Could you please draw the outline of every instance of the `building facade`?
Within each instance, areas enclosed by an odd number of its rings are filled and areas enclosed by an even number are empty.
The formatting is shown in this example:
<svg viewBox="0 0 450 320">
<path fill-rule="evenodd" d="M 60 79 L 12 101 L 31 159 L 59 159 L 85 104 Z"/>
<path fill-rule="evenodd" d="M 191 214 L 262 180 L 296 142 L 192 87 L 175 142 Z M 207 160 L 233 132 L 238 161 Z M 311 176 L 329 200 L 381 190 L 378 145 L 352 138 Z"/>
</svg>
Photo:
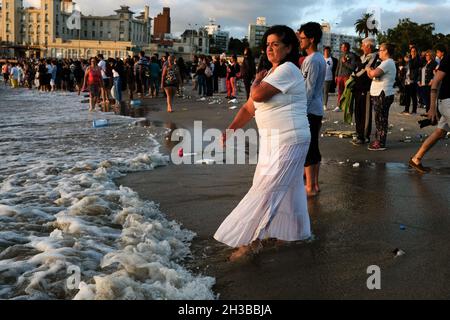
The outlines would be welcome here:
<svg viewBox="0 0 450 320">
<path fill-rule="evenodd" d="M 135 18 L 133 12 L 126 6 L 122 6 L 111 16 L 86 16 L 81 13 L 79 14 L 80 20 L 79 29 L 72 28 L 73 12 L 75 5 L 71 0 L 41 0 L 40 8 L 29 7 L 24 9 L 22 0 L 3 0 L 0 12 L 0 43 L 4 50 L 8 50 L 10 56 L 18 56 L 25 55 L 39 57 L 78 58 L 87 58 L 102 52 L 107 57 L 124 57 L 138 51 L 149 44 L 151 40 L 151 19 L 149 15 L 149 7 L 145 5 L 144 12 Z"/>
<path fill-rule="evenodd" d="M 210 38 L 210 51 L 212 52 L 219 53 L 226 52 L 228 51 L 228 47 L 230 36 L 229 32 L 225 31 L 222 31 L 220 25 L 217 25 L 214 18 L 210 18 L 209 22 L 211 22 L 209 24 L 204 27 L 208 34 Z"/>
<path fill-rule="evenodd" d="M 153 31 L 154 38 L 160 39 L 164 39 L 165 35 L 166 34 L 170 34 L 171 32 L 171 23 L 170 12 L 170 8 L 164 6 L 163 11 L 163 12 L 157 15 L 154 19 L 154 33 Z"/>
<path fill-rule="evenodd" d="M 335 57 L 339 57 L 340 53 L 340 46 L 343 42 L 347 42 L 350 44 L 350 48 L 354 48 L 359 47 L 360 38 L 355 36 L 339 34 L 331 32 L 331 27 L 329 23 L 323 23 L 322 26 L 323 35 L 321 43 L 319 46 L 319 50 L 323 50 L 323 47 L 328 46 L 331 48 L 331 54 Z"/>
<path fill-rule="evenodd" d="M 260 47 L 262 43 L 262 38 L 265 33 L 270 27 L 266 25 L 266 18 L 264 17 L 258 17 L 256 21 L 256 24 L 249 24 L 248 33 L 248 39 L 250 47 L 251 48 Z"/>
</svg>

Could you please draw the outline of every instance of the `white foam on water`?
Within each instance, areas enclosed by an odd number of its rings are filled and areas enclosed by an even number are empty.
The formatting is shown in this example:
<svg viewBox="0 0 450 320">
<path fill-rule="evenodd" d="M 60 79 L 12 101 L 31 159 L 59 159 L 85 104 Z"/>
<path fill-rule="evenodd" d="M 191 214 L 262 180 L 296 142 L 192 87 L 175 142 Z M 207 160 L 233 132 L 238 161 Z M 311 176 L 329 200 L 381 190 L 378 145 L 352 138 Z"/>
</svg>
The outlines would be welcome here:
<svg viewBox="0 0 450 320">
<path fill-rule="evenodd" d="M 135 126 L 130 118 L 105 114 L 87 113 L 87 106 L 80 103 L 81 98 L 73 94 L 58 93 L 46 94 L 25 90 L 8 91 L 0 88 L 2 117 L 0 121 L 0 221 L 0 299 L 215 299 L 212 289 L 214 278 L 194 274 L 183 266 L 183 260 L 191 257 L 189 246 L 195 234 L 180 227 L 176 222 L 168 220 L 155 203 L 143 200 L 131 189 L 117 186 L 112 180 L 128 172 L 151 170 L 167 164 L 168 158 L 159 154 L 159 145 L 156 140 L 154 129 Z M 81 272 L 78 290 L 68 287 L 68 268 L 77 266 Z M 92 129 L 92 120 L 100 117 L 109 120 L 109 127 Z"/>
</svg>

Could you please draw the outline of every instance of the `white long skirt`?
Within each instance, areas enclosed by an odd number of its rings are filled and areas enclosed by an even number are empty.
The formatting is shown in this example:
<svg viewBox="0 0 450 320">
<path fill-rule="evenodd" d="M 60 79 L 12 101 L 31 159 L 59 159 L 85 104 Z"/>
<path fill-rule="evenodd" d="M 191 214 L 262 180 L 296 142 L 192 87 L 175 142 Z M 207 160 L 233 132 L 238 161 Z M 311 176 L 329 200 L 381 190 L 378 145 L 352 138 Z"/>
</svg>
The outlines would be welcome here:
<svg viewBox="0 0 450 320">
<path fill-rule="evenodd" d="M 260 150 L 259 159 L 255 173 L 252 187 L 239 204 L 224 221 L 214 235 L 215 239 L 232 247 L 247 245 L 257 239 L 275 238 L 286 241 L 295 241 L 309 239 L 311 235 L 310 222 L 307 205 L 307 199 L 303 181 L 304 165 L 310 142 L 301 144 L 281 146 L 275 150 Z"/>
</svg>

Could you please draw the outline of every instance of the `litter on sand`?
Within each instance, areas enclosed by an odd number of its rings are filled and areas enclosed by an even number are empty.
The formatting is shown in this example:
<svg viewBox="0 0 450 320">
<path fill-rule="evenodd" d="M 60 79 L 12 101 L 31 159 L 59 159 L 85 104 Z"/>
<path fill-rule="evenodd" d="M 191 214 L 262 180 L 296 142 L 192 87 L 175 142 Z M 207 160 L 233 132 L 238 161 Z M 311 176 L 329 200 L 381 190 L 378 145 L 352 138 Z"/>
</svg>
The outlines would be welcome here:
<svg viewBox="0 0 450 320">
<path fill-rule="evenodd" d="M 393 253 L 395 257 L 399 257 L 405 255 L 405 252 L 403 250 L 396 248 L 393 252 Z"/>
<path fill-rule="evenodd" d="M 228 109 L 234 110 L 238 108 L 237 106 L 233 106 Z"/>
<path fill-rule="evenodd" d="M 332 130 L 328 130 L 323 133 L 324 136 L 331 137 L 333 136 L 343 138 L 352 138 L 356 133 L 353 131 L 340 131 Z"/>
</svg>

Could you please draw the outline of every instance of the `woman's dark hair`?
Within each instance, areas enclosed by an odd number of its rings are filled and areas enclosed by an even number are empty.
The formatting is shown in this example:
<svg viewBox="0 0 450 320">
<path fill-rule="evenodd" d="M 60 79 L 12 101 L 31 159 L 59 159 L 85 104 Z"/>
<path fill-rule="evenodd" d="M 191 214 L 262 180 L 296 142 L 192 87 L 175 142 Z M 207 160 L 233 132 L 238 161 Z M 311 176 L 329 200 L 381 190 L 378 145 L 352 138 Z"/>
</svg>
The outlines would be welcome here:
<svg viewBox="0 0 450 320">
<path fill-rule="evenodd" d="M 286 46 L 291 46 L 291 52 L 282 60 L 280 64 L 282 64 L 285 62 L 291 62 L 298 66 L 298 62 L 300 54 L 299 53 L 299 41 L 294 31 L 290 27 L 283 25 L 276 25 L 269 28 L 265 33 L 262 39 L 262 46 L 265 53 L 267 48 L 267 37 L 273 34 L 277 35 Z"/>
<path fill-rule="evenodd" d="M 394 56 L 395 50 L 395 46 L 393 44 L 387 43 L 384 43 L 380 44 L 380 46 L 384 46 L 386 49 L 388 53 L 391 58 Z"/>
</svg>

